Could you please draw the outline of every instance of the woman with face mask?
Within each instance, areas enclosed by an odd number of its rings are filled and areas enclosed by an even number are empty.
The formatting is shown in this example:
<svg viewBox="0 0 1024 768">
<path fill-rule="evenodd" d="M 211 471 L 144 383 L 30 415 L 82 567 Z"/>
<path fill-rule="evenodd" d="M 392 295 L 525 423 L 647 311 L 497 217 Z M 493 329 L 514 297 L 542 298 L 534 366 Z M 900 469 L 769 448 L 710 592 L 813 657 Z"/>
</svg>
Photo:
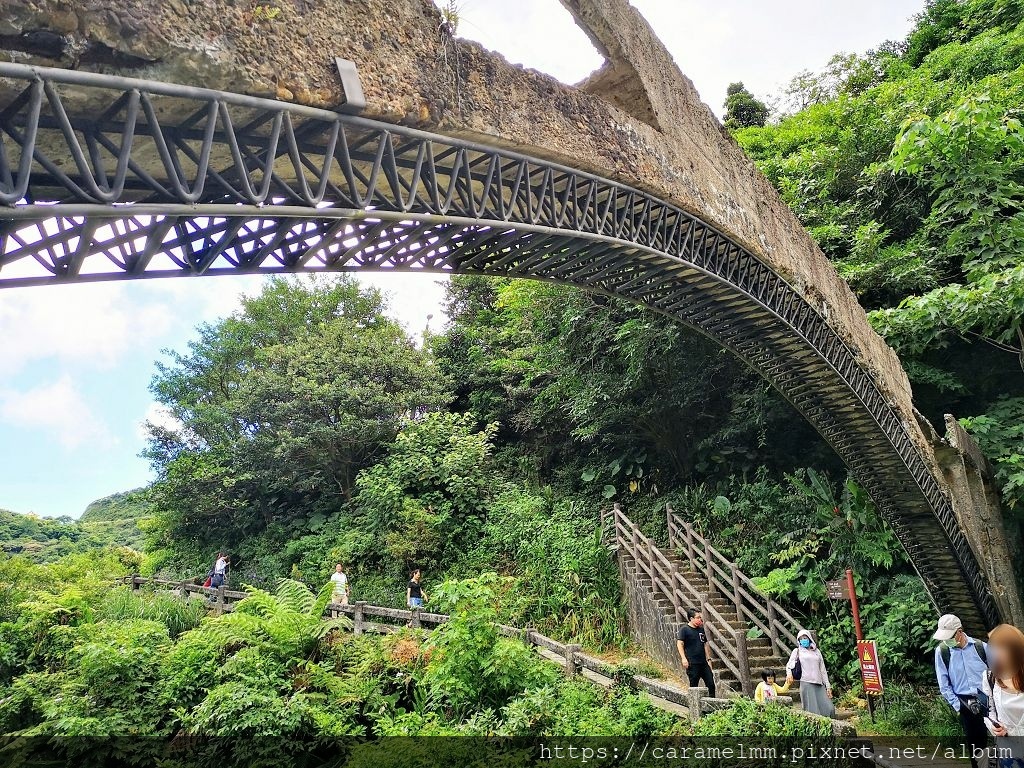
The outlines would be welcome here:
<svg viewBox="0 0 1024 768">
<path fill-rule="evenodd" d="M 822 655 L 808 630 L 802 628 L 797 635 L 798 645 L 792 652 L 786 666 L 787 674 L 787 686 L 798 680 L 800 684 L 799 690 L 802 706 L 805 711 L 831 718 L 835 713 L 832 698 L 832 689 Z"/>
<path fill-rule="evenodd" d="M 1024 768 L 1024 633 L 1012 625 L 1003 624 L 994 628 L 989 634 L 989 647 L 993 657 L 992 669 L 981 676 L 979 701 L 987 701 L 986 726 L 995 737 L 999 758 L 999 768 Z"/>
</svg>

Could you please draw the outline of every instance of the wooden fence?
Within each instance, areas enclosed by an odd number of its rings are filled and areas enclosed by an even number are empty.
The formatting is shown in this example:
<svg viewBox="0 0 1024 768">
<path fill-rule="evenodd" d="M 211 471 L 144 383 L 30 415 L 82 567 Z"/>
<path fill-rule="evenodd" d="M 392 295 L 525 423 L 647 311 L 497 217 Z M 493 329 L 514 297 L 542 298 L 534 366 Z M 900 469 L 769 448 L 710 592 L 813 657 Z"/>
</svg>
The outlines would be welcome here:
<svg viewBox="0 0 1024 768">
<path fill-rule="evenodd" d="M 683 552 L 696 571 L 705 574 L 707 592 L 717 592 L 732 599 L 739 617 L 756 627 L 770 639 L 772 650 L 782 658 L 788 658 L 790 651 L 797 646 L 797 633 L 801 625 L 780 605 L 756 587 L 753 581 L 698 533 L 690 523 L 678 517 L 667 503 L 666 512 L 670 548 Z"/>
<path fill-rule="evenodd" d="M 524 629 L 502 624 L 498 628 L 502 635 L 519 639 L 549 659 L 555 656 L 569 678 L 584 674 L 593 682 L 609 687 L 617 681 L 623 681 L 632 687 L 677 706 L 686 708 L 691 719 L 698 719 L 701 714 L 728 706 L 728 700 L 709 698 L 705 687 L 683 688 L 639 674 L 624 673 L 602 659 L 583 653 L 579 645 L 561 643 L 529 627 Z M 357 635 L 366 633 L 387 634 L 408 626 L 418 629 L 434 628 L 448 620 L 450 615 L 372 605 L 362 600 L 346 605 L 330 603 L 325 610 L 325 618 L 348 616 L 352 621 L 352 632 Z M 204 587 L 191 581 L 179 581 L 134 575 L 118 579 L 117 583 L 130 585 L 133 591 L 139 591 L 145 584 L 176 592 L 185 599 L 193 595 L 206 598 L 212 611 L 218 614 L 233 611 L 236 603 L 246 598 L 249 593 L 230 589 Z"/>
</svg>

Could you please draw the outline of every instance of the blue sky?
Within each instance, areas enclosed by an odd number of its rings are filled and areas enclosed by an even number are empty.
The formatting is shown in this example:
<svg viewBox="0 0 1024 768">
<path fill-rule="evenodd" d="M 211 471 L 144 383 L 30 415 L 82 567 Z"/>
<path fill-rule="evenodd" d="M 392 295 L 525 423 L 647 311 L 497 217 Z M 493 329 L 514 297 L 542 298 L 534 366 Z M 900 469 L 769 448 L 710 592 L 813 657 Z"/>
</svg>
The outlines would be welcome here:
<svg viewBox="0 0 1024 768">
<path fill-rule="evenodd" d="M 199 322 L 213 322 L 236 309 L 241 293 L 258 293 L 261 278 L 206 278 L 60 286 L 0 290 L 0 502 L 0 508 L 46 515 L 78 515 L 93 499 L 145 484 L 151 478 L 147 463 L 137 456 L 144 446 L 142 421 L 159 417 L 147 387 L 163 348 L 184 349 Z M 818 70 L 838 51 L 861 52 L 885 40 L 902 38 L 911 26 L 910 17 L 923 7 L 921 0 L 862 0 L 858 2 L 809 0 L 634 0 L 716 113 L 720 113 L 727 84 L 741 79 L 754 94 L 767 99 L 801 69 Z M 538 69 L 567 82 L 578 82 L 602 62 L 557 0 L 463 0 L 459 33 L 501 52 L 511 61 Z M 418 334 L 432 313 L 434 329 L 442 320 L 439 306 L 442 290 L 435 277 L 408 275 L 362 276 L 392 295 L 392 314 Z"/>
</svg>

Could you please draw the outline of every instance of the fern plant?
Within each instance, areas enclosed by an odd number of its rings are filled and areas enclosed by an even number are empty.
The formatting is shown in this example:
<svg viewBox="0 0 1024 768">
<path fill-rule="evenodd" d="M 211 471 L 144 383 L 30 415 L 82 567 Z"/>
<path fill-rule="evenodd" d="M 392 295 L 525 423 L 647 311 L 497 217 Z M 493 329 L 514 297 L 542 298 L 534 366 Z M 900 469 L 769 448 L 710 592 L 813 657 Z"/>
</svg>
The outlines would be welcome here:
<svg viewBox="0 0 1024 768">
<path fill-rule="evenodd" d="M 234 611 L 204 624 L 199 631 L 216 639 L 224 648 L 237 649 L 254 646 L 268 651 L 279 659 L 298 665 L 315 657 L 321 640 L 334 631 L 350 628 L 352 623 L 346 616 L 326 620 L 322 618 L 327 606 L 331 602 L 333 584 L 327 583 L 316 596 L 303 583 L 283 578 L 274 594 L 251 586 L 246 587 L 247 597 L 238 603 Z"/>
</svg>

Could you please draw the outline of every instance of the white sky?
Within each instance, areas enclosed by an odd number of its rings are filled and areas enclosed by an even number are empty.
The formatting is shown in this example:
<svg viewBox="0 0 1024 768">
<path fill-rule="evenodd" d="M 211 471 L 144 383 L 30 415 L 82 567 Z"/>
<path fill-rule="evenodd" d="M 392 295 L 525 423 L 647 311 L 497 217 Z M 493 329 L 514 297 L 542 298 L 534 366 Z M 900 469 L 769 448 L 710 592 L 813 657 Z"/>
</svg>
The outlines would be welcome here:
<svg viewBox="0 0 1024 768">
<path fill-rule="evenodd" d="M 147 387 L 162 348 L 184 349 L 198 323 L 213 321 L 237 308 L 240 294 L 259 292 L 260 280 L 251 276 L 0 289 L 0 508 L 51 515 L 78 514 L 95 498 L 145 484 L 150 478 L 148 467 L 138 456 L 144 445 L 139 423 L 156 412 Z M 708 104 L 720 115 L 727 85 L 740 79 L 756 95 L 766 100 L 801 69 L 819 70 L 835 52 L 863 52 L 887 39 L 902 39 L 911 26 L 910 18 L 923 7 L 923 0 L 773 0 L 634 0 Z M 571 83 L 581 80 L 602 62 L 594 49 L 557 0 L 461 0 L 459 33 L 503 53 L 510 61 L 532 67 Z M 443 290 L 436 277 L 408 275 L 363 275 L 360 279 L 391 293 L 393 314 L 414 334 L 422 331 L 431 313 L 435 330 L 443 323 L 439 303 Z"/>
</svg>

